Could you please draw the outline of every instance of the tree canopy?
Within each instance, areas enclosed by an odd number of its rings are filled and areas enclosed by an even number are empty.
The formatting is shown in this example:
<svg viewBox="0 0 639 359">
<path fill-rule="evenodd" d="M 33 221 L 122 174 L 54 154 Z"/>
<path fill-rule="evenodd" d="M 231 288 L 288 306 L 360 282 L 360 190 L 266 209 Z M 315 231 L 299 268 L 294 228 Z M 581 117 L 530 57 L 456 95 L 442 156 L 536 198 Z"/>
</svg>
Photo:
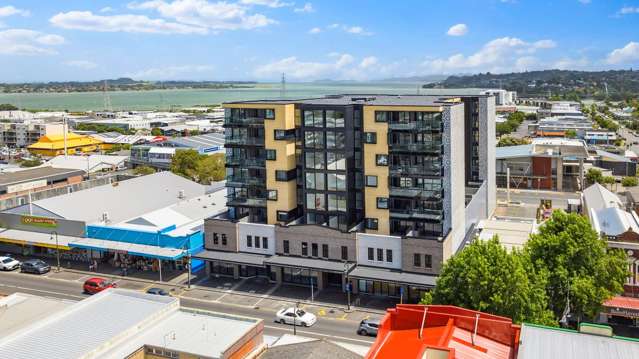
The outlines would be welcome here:
<svg viewBox="0 0 639 359">
<path fill-rule="evenodd" d="M 133 169 L 133 173 L 137 175 L 147 175 L 155 173 L 156 171 L 155 169 L 149 166 L 139 166 Z"/>
<path fill-rule="evenodd" d="M 595 183 L 600 183 L 600 184 L 604 183 L 603 178 L 604 180 L 604 176 L 602 174 L 601 170 L 593 168 L 590 168 L 587 172 L 585 177 L 586 177 L 587 182 L 591 185 Z"/>
<path fill-rule="evenodd" d="M 208 155 L 200 154 L 195 150 L 189 149 L 187 150 L 177 150 L 172 159 L 170 170 L 174 173 L 198 182 L 204 184 L 208 184 L 212 181 L 219 181 L 225 178 L 225 160 L 223 154 L 218 154 Z"/>
<path fill-rule="evenodd" d="M 497 147 L 503 147 L 521 145 L 530 143 L 530 140 L 526 139 L 522 139 L 510 136 L 502 136 L 499 140 L 497 144 Z"/>
</svg>

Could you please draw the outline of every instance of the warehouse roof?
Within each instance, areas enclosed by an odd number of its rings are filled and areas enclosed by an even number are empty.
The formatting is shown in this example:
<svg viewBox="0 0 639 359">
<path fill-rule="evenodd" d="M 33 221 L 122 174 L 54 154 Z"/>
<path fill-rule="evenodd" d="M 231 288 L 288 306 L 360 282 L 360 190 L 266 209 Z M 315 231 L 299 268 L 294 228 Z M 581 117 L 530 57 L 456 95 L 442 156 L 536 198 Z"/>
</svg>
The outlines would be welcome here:
<svg viewBox="0 0 639 359">
<path fill-rule="evenodd" d="M 0 299 L 0 308 L 2 308 L 2 324 L 0 327 L 0 338 L 3 338 L 32 324 L 33 321 L 40 320 L 61 310 L 68 306 L 74 302 L 50 297 L 43 297 L 21 293 L 15 293 Z"/>
<path fill-rule="evenodd" d="M 29 149 L 45 149 L 49 150 L 56 149 L 64 149 L 64 134 L 55 135 L 49 135 L 41 137 L 37 142 L 28 146 Z M 93 138 L 89 136 L 74 134 L 76 133 L 67 133 L 67 147 L 71 148 L 80 146 L 84 146 L 100 144 L 103 142 Z"/>
<path fill-rule="evenodd" d="M 216 133 L 205 134 L 196 136 L 180 137 L 174 138 L 167 141 L 180 147 L 199 148 L 208 148 L 217 146 L 221 148 L 224 144 L 224 134 Z"/>
<path fill-rule="evenodd" d="M 117 168 L 123 166 L 128 157 L 129 156 L 101 155 L 94 154 L 86 156 L 70 155 L 66 156 L 62 155 L 54 157 L 45 163 L 42 167 L 47 166 L 55 168 L 70 168 L 78 170 L 87 171 L 87 170 L 91 173 L 108 169 Z"/>
<path fill-rule="evenodd" d="M 84 171 L 80 171 L 72 168 L 55 168 L 46 166 L 48 167 L 38 167 L 12 172 L 6 172 L 0 173 L 0 186 L 4 186 L 21 183 L 47 179 L 48 180 L 57 180 L 84 174 Z"/>
</svg>

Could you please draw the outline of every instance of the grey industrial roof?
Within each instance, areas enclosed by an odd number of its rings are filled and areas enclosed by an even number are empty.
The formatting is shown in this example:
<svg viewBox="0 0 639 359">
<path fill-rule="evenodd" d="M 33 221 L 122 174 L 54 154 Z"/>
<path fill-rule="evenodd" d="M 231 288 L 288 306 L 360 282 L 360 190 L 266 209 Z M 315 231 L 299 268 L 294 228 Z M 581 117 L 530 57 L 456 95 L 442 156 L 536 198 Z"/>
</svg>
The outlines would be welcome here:
<svg viewBox="0 0 639 359">
<path fill-rule="evenodd" d="M 221 251 L 205 250 L 194 255 L 194 258 L 202 259 L 207 260 L 215 260 L 225 262 L 235 263 L 256 266 L 264 266 L 264 261 L 267 256 L 258 254 L 254 254 L 237 252 L 227 252 Z"/>
<path fill-rule="evenodd" d="M 523 323 L 521 331 L 521 342 L 519 346 L 518 359 L 556 358 L 567 359 L 597 359 L 601 358 L 618 359 L 632 359 L 639 358 L 639 341 L 630 339 L 615 337 L 610 337 L 581 333 L 570 330 L 537 326 Z"/>
<path fill-rule="evenodd" d="M 0 331 L 0 339 L 6 336 L 30 325 L 36 320 L 40 320 L 61 310 L 73 303 L 73 302 L 57 298 L 37 296 L 29 294 L 19 293 L 15 293 L 0 299 L 0 308 L 2 308 Z"/>
<path fill-rule="evenodd" d="M 345 359 L 359 359 L 363 357 L 338 345 L 329 341 L 323 340 L 314 340 L 304 342 L 273 346 L 267 349 L 260 357 L 260 359 Z"/>
<path fill-rule="evenodd" d="M 208 133 L 210 134 L 197 135 L 199 136 L 180 137 L 171 139 L 167 141 L 180 147 L 199 148 L 208 148 L 217 146 L 222 147 L 224 144 L 224 134 L 216 133 Z"/>
<path fill-rule="evenodd" d="M 151 175 L 137 177 L 132 179 L 92 188 L 33 202 L 39 207 L 56 214 L 66 219 L 82 221 L 89 223 L 100 222 L 103 213 L 108 213 L 109 223 L 116 223 L 133 218 L 158 209 L 169 206 L 178 202 L 178 192 L 183 190 L 185 199 L 205 195 L 205 187 L 187 179 L 169 172 L 159 172 Z"/>
<path fill-rule="evenodd" d="M 66 168 L 55 168 L 46 166 L 48 167 L 39 167 L 12 172 L 6 172 L 0 173 L 0 187 L 21 183 L 45 179 L 50 180 L 57 180 L 75 176 L 79 176 L 84 174 L 84 171 Z"/>
<path fill-rule="evenodd" d="M 0 229 L 0 238 L 6 238 L 11 240 L 20 241 L 27 243 L 37 243 L 41 245 L 46 245 L 54 249 L 56 245 L 56 238 L 50 233 L 35 232 L 15 229 Z M 84 238 L 64 235 L 57 235 L 57 245 L 62 246 L 69 246 L 70 243 Z"/>
<path fill-rule="evenodd" d="M 264 260 L 265 264 L 297 268 L 306 268 L 324 271 L 329 271 L 343 273 L 345 269 L 345 265 L 344 262 L 335 261 L 331 261 L 323 259 L 319 259 L 299 257 L 292 256 L 274 255 Z M 355 264 L 348 263 L 348 271 Z"/>
<path fill-rule="evenodd" d="M 605 160 L 610 160 L 620 162 L 631 162 L 631 160 L 627 157 L 616 154 L 609 152 L 603 150 L 597 149 L 596 154 L 601 157 L 605 157 L 607 159 Z"/>
<path fill-rule="evenodd" d="M 358 265 L 356 268 L 349 273 L 349 277 L 364 279 L 368 279 L 392 282 L 412 285 L 431 286 L 435 286 L 437 277 L 432 275 L 412 273 L 404 272 L 388 269 L 363 266 Z"/>
<path fill-rule="evenodd" d="M 518 158 L 523 157 L 527 157 L 532 155 L 533 148 L 533 144 L 524 144 L 526 145 L 521 145 L 501 147 L 497 147 L 495 151 L 495 158 L 497 159 Z"/>
</svg>

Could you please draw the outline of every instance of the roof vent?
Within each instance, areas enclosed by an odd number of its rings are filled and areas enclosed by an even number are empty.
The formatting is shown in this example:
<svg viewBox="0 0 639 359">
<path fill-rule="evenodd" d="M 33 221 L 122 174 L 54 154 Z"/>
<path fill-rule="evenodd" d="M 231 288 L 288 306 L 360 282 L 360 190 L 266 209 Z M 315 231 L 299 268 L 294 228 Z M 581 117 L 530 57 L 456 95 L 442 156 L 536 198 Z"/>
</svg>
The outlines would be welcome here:
<svg viewBox="0 0 639 359">
<path fill-rule="evenodd" d="M 101 217 L 101 221 L 105 223 L 105 224 L 109 222 L 109 217 L 108 212 L 103 212 Z"/>
<path fill-rule="evenodd" d="M 179 190 L 178 193 L 178 198 L 180 199 L 184 199 L 185 197 L 185 191 L 183 190 Z"/>
</svg>

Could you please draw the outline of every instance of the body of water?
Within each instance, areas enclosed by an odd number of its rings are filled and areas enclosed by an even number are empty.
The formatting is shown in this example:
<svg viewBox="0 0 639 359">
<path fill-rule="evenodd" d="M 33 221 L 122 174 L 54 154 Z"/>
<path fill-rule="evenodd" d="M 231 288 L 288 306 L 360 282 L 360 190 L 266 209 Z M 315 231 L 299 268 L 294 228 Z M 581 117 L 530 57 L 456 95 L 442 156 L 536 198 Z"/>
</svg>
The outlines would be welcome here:
<svg viewBox="0 0 639 359">
<path fill-rule="evenodd" d="M 113 110 L 167 110 L 172 108 L 187 107 L 199 105 L 213 105 L 229 101 L 268 99 L 279 99 L 281 93 L 280 84 L 273 84 L 261 83 L 252 88 L 216 89 L 198 89 L 108 92 Z M 105 97 L 103 92 L 83 92 L 81 93 L 24 93 L 0 94 L 0 103 L 9 103 L 21 108 L 39 110 L 63 110 L 76 111 L 103 110 L 105 106 Z M 318 97 L 326 95 L 347 93 L 354 94 L 416 94 L 422 83 L 287 83 L 285 97 L 293 99 L 298 98 Z"/>
</svg>

